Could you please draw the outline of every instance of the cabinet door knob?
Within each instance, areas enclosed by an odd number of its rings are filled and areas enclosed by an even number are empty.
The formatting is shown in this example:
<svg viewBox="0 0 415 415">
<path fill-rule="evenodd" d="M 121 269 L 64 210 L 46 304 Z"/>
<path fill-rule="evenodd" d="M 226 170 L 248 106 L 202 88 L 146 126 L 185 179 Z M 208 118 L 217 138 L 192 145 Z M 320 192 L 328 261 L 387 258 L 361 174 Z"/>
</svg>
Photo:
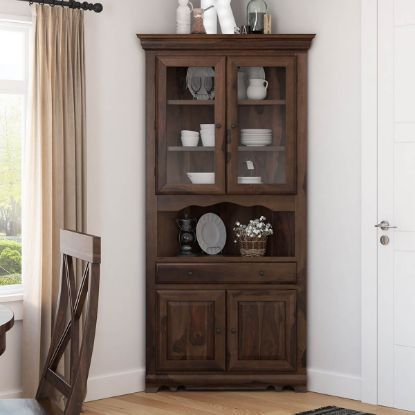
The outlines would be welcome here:
<svg viewBox="0 0 415 415">
<path fill-rule="evenodd" d="M 216 328 L 216 332 L 217 334 L 221 334 L 221 329 L 220 328 Z"/>
<path fill-rule="evenodd" d="M 237 332 L 238 331 L 234 328 L 232 328 L 231 331 L 232 334 L 236 334 Z"/>
<path fill-rule="evenodd" d="M 193 276 L 193 272 L 192 271 L 188 271 L 187 275 L 190 277 Z"/>
<path fill-rule="evenodd" d="M 259 273 L 260 277 L 264 277 L 265 276 L 265 272 L 264 271 L 260 271 Z"/>
<path fill-rule="evenodd" d="M 232 127 L 233 129 L 237 127 L 238 126 L 234 123 L 232 123 L 231 125 L 231 129 Z"/>
<path fill-rule="evenodd" d="M 216 128 L 218 129 L 222 128 L 222 124 L 220 123 L 216 123 Z"/>
</svg>

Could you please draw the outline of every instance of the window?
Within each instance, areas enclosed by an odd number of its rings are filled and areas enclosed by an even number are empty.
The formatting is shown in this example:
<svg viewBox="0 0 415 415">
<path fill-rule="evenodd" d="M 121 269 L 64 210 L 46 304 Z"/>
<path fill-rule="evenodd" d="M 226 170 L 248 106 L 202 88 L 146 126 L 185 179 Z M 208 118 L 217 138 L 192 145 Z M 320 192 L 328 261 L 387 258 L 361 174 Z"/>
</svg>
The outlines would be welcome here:
<svg viewBox="0 0 415 415">
<path fill-rule="evenodd" d="M 0 15 L 0 294 L 22 284 L 21 261 L 22 248 L 21 239 L 22 230 L 21 209 L 22 167 L 22 151 L 26 132 L 29 50 L 29 38 L 30 26 L 29 22 L 2 19 Z"/>
</svg>

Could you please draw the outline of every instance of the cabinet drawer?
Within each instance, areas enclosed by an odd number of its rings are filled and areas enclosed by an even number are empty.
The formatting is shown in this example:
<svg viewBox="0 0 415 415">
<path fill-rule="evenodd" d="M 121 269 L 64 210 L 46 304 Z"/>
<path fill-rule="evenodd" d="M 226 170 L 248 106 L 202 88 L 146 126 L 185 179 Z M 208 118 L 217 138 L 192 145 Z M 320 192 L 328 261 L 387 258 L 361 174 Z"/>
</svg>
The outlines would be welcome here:
<svg viewBox="0 0 415 415">
<path fill-rule="evenodd" d="M 156 279 L 157 283 L 237 283 L 296 283 L 296 263 L 250 263 L 228 264 L 206 264 L 200 263 L 198 264 L 157 264 L 157 275 Z"/>
</svg>

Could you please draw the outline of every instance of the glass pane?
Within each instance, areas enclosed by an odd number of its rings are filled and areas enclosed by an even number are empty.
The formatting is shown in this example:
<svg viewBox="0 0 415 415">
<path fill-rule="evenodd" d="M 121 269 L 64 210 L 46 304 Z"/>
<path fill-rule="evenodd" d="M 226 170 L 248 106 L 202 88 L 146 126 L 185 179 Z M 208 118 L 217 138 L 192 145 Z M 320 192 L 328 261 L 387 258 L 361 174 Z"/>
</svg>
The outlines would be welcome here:
<svg viewBox="0 0 415 415">
<path fill-rule="evenodd" d="M 286 162 L 285 158 L 286 138 L 286 89 L 286 69 L 282 67 L 240 67 L 238 71 L 238 118 L 240 126 L 238 148 L 238 184 L 284 184 L 286 180 Z"/>
<path fill-rule="evenodd" d="M 0 94 L 0 286 L 5 285 L 21 284 L 21 170 L 22 140 L 24 129 L 24 97 L 19 95 Z"/>
<path fill-rule="evenodd" d="M 166 122 L 167 160 L 166 173 L 167 185 L 214 184 L 215 184 L 215 84 L 215 70 L 211 67 L 168 67 L 167 72 L 167 99 Z"/>
<path fill-rule="evenodd" d="M 21 31 L 17 31 L 2 29 L 0 27 L 0 79 L 5 80 L 25 80 L 25 33 Z"/>
</svg>

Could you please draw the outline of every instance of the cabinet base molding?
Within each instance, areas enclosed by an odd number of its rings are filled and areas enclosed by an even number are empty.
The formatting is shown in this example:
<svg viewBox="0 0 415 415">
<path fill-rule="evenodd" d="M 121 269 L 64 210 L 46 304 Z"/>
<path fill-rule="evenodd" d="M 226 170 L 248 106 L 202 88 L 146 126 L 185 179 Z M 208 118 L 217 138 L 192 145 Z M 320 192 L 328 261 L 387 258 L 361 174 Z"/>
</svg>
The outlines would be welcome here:
<svg viewBox="0 0 415 415">
<path fill-rule="evenodd" d="M 146 393 L 153 393 L 165 388 L 171 391 L 184 390 L 263 390 L 273 389 L 278 392 L 287 389 L 291 389 L 297 392 L 307 392 L 307 379 L 306 375 L 285 375 L 281 374 L 275 375 L 260 374 L 252 375 L 242 374 L 238 375 L 210 374 L 197 375 L 191 374 L 170 374 L 168 375 L 148 375 L 146 378 Z"/>
</svg>

